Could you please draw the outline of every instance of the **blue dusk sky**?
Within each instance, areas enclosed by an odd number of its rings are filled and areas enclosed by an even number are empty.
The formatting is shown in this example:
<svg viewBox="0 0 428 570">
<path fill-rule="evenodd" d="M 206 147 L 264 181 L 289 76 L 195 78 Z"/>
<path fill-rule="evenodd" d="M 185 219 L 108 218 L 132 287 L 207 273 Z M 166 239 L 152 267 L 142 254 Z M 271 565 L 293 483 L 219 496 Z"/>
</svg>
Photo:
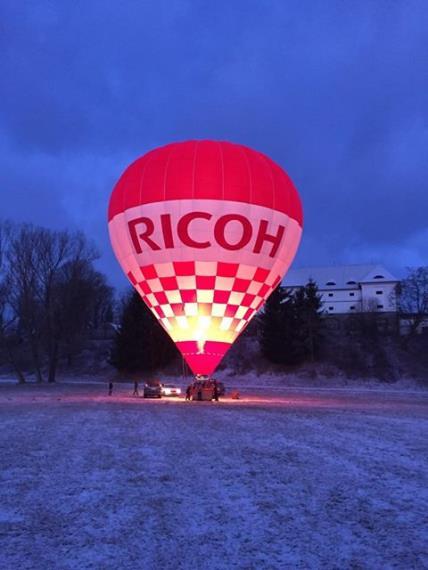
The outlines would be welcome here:
<svg viewBox="0 0 428 570">
<path fill-rule="evenodd" d="M 381 262 L 397 273 L 405 266 L 428 264 L 428 1 L 380 1 L 197 0 L 107 1 L 30 1 L 2 0 L 0 7 L 0 85 L 1 217 L 55 228 L 81 229 L 96 242 L 101 254 L 99 266 L 119 288 L 126 283 L 110 249 L 106 220 L 106 209 L 111 189 L 126 165 L 155 146 L 178 140 L 211 138 L 239 142 L 268 154 L 288 172 L 302 196 L 305 215 L 304 236 L 295 266 L 352 263 Z"/>
</svg>

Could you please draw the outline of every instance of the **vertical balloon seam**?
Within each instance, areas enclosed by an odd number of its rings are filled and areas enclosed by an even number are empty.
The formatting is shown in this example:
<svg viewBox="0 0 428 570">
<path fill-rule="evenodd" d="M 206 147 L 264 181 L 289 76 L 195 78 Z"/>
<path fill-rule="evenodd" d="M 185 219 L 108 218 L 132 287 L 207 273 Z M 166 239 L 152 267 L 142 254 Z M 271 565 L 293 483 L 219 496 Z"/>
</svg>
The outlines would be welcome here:
<svg viewBox="0 0 428 570">
<path fill-rule="evenodd" d="M 141 209 L 142 203 L 143 190 L 144 180 L 147 164 L 150 162 L 151 158 L 152 157 L 148 157 L 148 159 L 143 163 L 140 174 L 139 179 L 139 184 L 138 201 L 139 209 Z"/>
<path fill-rule="evenodd" d="M 147 160 L 143 163 L 139 177 L 139 191 L 138 196 L 139 194 L 138 210 L 141 217 L 142 214 L 142 207 L 144 207 L 142 203 L 143 190 L 145 177 L 147 168 L 153 158 L 154 152 L 152 152 L 147 158 Z M 129 232 L 125 232 L 128 238 L 128 242 L 130 243 L 129 239 Z M 126 209 L 123 210 L 123 215 L 126 216 Z M 133 249 L 131 246 L 131 252 Z M 140 272 L 141 274 L 141 267 Z"/>
<path fill-rule="evenodd" d="M 246 162 L 249 175 L 250 189 L 250 198 L 249 203 L 252 205 L 254 203 L 253 196 L 254 187 L 253 184 L 253 175 L 250 161 L 248 155 L 247 151 L 247 147 L 241 146 L 240 147 L 243 152 Z"/>
<path fill-rule="evenodd" d="M 169 151 L 167 155 L 164 170 L 163 192 L 163 200 L 165 203 L 166 199 L 166 189 L 168 172 L 169 164 L 171 157 L 175 147 L 172 145 L 170 145 Z"/>
<path fill-rule="evenodd" d="M 270 178 L 271 179 L 272 189 L 272 209 L 275 210 L 275 203 L 276 187 L 273 175 L 272 168 L 269 162 L 266 157 L 262 154 L 261 155 L 268 169 Z"/>
<path fill-rule="evenodd" d="M 197 151 L 198 149 L 199 141 L 195 140 L 193 160 L 192 175 L 192 199 L 196 198 L 195 197 L 195 187 L 196 167 Z"/>
<path fill-rule="evenodd" d="M 125 215 L 125 202 L 126 188 L 125 183 L 124 185 L 122 181 L 123 189 L 121 196 L 122 209 L 121 207 L 123 218 Z M 125 232 L 126 236 L 126 239 L 124 239 L 124 250 L 127 254 L 126 250 L 127 248 L 129 253 L 130 238 L 127 232 Z M 132 281 L 131 277 L 132 273 L 129 266 L 125 269 L 127 269 L 127 276 L 128 280 L 132 282 Z M 125 171 L 121 180 L 122 180 L 126 177 L 129 176 L 129 171 L 130 167 Z M 124 257 L 128 260 L 129 254 Z M 120 180 L 119 183 L 121 182 Z"/>
<path fill-rule="evenodd" d="M 220 157 L 221 161 L 222 173 L 222 198 L 223 202 L 225 198 L 225 185 L 224 166 L 223 146 L 223 144 L 222 142 L 218 142 Z"/>
<path fill-rule="evenodd" d="M 276 208 L 275 200 L 276 194 L 276 186 L 271 165 L 267 159 L 263 154 L 262 156 L 267 165 L 271 179 L 273 196 L 272 207 L 274 211 Z M 270 219 L 271 223 L 273 218 L 273 214 L 271 211 L 271 221 Z M 288 226 L 287 221 L 288 223 L 289 217 L 286 221 L 285 226 Z"/>
</svg>

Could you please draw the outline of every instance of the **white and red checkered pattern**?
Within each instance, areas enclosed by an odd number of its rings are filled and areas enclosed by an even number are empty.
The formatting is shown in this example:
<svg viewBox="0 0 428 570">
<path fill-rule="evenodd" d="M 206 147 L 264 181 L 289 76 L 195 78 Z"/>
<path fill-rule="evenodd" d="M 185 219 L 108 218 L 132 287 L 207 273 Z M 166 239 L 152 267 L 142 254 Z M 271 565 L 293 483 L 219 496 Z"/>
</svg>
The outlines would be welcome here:
<svg viewBox="0 0 428 570">
<path fill-rule="evenodd" d="M 114 189 L 109 206 L 109 231 L 114 251 L 125 273 L 164 328 L 172 338 L 195 374 L 211 374 L 236 338 L 245 328 L 286 272 L 296 252 L 302 232 L 302 212 L 298 194 L 287 175 L 267 157 L 240 145 L 207 141 L 172 144 L 155 150 L 135 162 L 127 169 Z"/>
<path fill-rule="evenodd" d="M 143 266 L 139 271 L 129 272 L 128 277 L 164 328 L 189 360 L 189 364 L 194 367 L 201 354 L 207 360 L 206 345 L 207 340 L 215 353 L 211 356 L 222 356 L 249 322 L 282 278 L 274 271 L 236 263 L 179 261 Z M 205 330 L 208 338 L 203 338 Z M 207 361 L 208 369 L 211 363 Z M 196 348 L 191 343 L 196 343 Z M 199 332 L 201 338 L 197 338 Z"/>
</svg>

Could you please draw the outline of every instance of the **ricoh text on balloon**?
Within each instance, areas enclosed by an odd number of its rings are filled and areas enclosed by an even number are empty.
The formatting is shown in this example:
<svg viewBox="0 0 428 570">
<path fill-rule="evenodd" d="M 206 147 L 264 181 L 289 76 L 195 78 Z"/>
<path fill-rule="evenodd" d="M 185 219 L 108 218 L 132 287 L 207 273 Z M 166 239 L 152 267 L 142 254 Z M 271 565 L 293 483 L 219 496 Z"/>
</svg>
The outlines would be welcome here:
<svg viewBox="0 0 428 570">
<path fill-rule="evenodd" d="M 268 220 L 264 219 L 253 221 L 241 214 L 225 214 L 216 218 L 213 214 L 206 211 L 193 211 L 185 214 L 175 221 L 172 215 L 168 213 L 162 214 L 157 218 L 141 216 L 128 221 L 128 227 L 131 239 L 136 253 L 140 254 L 147 250 L 158 251 L 162 249 L 173 249 L 179 242 L 188 247 L 198 249 L 206 249 L 215 244 L 226 250 L 234 251 L 239 250 L 251 244 L 251 250 L 256 254 L 261 252 L 264 247 L 268 248 L 266 252 L 270 257 L 274 257 L 280 247 L 284 237 L 285 227 L 281 224 L 272 229 Z M 196 221 L 204 221 L 204 239 L 197 239 L 192 232 L 192 223 Z M 237 236 L 231 237 L 227 231 L 231 224 L 235 225 Z"/>
</svg>

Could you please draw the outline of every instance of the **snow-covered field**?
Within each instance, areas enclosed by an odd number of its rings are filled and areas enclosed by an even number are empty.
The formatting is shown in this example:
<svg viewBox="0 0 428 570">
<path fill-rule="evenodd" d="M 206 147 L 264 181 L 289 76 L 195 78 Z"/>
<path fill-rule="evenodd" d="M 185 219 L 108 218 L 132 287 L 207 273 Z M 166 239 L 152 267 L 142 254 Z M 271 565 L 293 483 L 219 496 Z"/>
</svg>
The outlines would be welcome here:
<svg viewBox="0 0 428 570">
<path fill-rule="evenodd" d="M 25 387 L 2 384 L 0 388 L 0 569 L 32 569 L 224 569 L 233 568 L 420 569 L 428 567 L 427 393 L 422 391 L 379 392 L 371 391 L 275 389 L 243 394 L 240 401 L 225 400 L 218 404 L 177 401 L 147 401 L 129 397 L 130 386 L 116 386 L 113 398 L 106 397 L 104 385 L 88 384 Z"/>
</svg>

